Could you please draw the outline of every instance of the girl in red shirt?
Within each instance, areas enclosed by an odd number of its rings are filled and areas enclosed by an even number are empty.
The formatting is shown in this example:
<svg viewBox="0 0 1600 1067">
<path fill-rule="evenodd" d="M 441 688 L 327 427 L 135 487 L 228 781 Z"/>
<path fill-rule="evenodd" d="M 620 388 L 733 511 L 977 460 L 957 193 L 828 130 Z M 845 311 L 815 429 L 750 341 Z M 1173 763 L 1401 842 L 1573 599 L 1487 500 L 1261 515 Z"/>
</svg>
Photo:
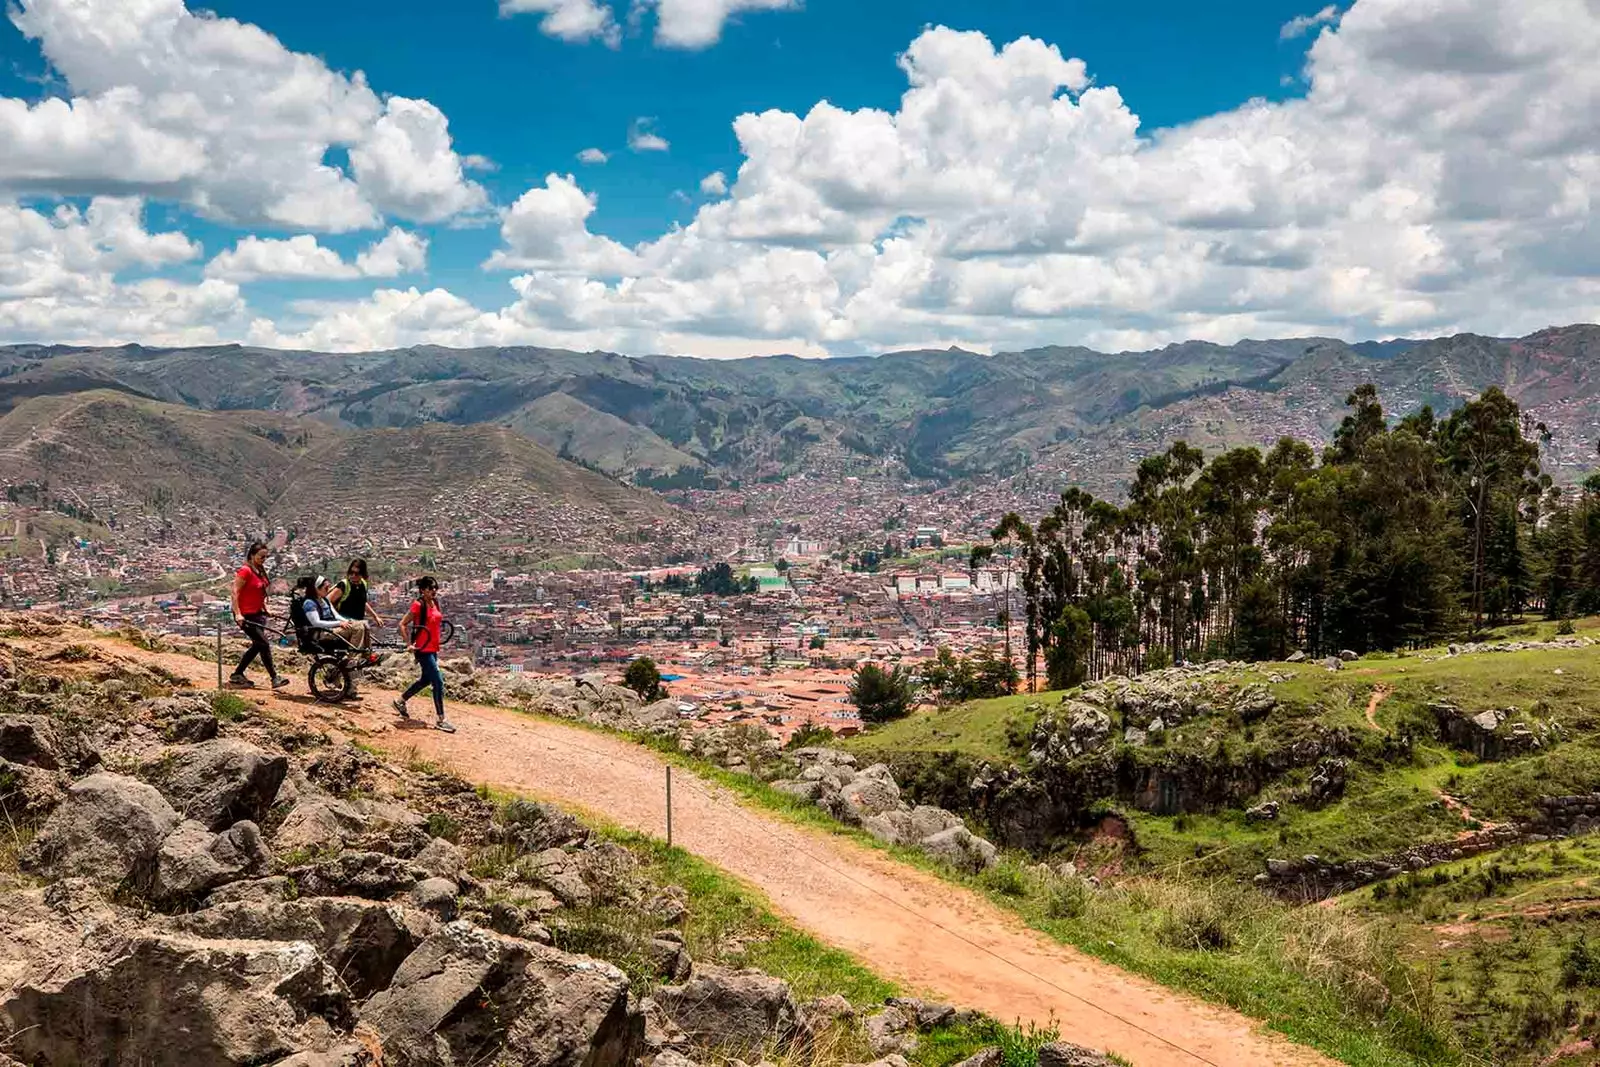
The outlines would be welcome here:
<svg viewBox="0 0 1600 1067">
<path fill-rule="evenodd" d="M 456 728 L 446 719 L 444 703 L 444 683 L 438 667 L 438 656 L 441 646 L 442 611 L 437 604 L 437 582 L 431 577 L 423 577 L 417 581 L 418 596 L 401 622 L 402 638 L 413 652 L 421 673 L 420 679 L 392 704 L 401 718 L 410 719 L 406 701 L 431 686 L 436 713 L 436 729 L 453 734 Z"/>
<path fill-rule="evenodd" d="M 253 688 L 254 684 L 243 673 L 257 657 L 267 669 L 273 690 L 288 685 L 288 679 L 278 676 L 273 661 L 270 645 L 265 637 L 269 620 L 266 603 L 269 580 L 265 568 L 269 550 L 263 542 L 251 542 L 247 551 L 245 564 L 236 572 L 232 593 L 232 611 L 235 624 L 249 637 L 250 645 L 230 677 L 234 687 Z"/>
</svg>

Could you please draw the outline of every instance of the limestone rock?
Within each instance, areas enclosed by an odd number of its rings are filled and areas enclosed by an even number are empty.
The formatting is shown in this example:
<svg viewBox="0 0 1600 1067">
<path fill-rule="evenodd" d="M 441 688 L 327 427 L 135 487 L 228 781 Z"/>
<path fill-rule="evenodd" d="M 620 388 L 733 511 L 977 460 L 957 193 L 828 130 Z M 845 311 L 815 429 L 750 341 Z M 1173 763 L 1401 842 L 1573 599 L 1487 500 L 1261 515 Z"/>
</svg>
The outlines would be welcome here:
<svg viewBox="0 0 1600 1067">
<path fill-rule="evenodd" d="M 176 749 L 171 756 L 171 765 L 159 764 L 151 772 L 160 775 L 160 790 L 183 816 L 201 822 L 214 831 L 223 830 L 243 819 L 263 823 L 289 770 L 286 756 L 272 755 L 240 739 L 224 738 Z"/>
<path fill-rule="evenodd" d="M 298 797 L 274 836 L 273 843 L 279 853 L 304 850 L 311 851 L 342 847 L 355 839 L 368 828 L 368 819 L 350 803 L 319 792 L 307 791 Z"/>
<path fill-rule="evenodd" d="M 296 881 L 303 896 L 354 896 L 381 901 L 410 889 L 425 877 L 416 867 L 405 861 L 380 853 L 355 851 L 342 853 L 332 858 L 288 872 Z"/>
<path fill-rule="evenodd" d="M 106 882 L 120 882 L 136 874 L 146 874 L 163 842 L 179 822 L 179 815 L 154 788 L 132 779 L 103 772 L 78 781 L 68 790 L 66 800 L 54 811 L 22 859 L 25 868 L 49 878 L 84 877 Z"/>
<path fill-rule="evenodd" d="M 41 715 L 0 715 L 0 758 L 13 763 L 49 770 L 66 770 L 66 759 L 55 730 L 49 718 Z"/>
<path fill-rule="evenodd" d="M 219 724 L 215 715 L 207 713 L 185 716 L 167 725 L 164 736 L 172 743 L 198 744 L 215 739 L 219 732 Z"/>
<path fill-rule="evenodd" d="M 214 833 L 198 822 L 184 821 L 166 838 L 157 854 L 154 890 L 158 899 L 171 901 L 196 897 L 222 885 L 261 874 L 270 866 L 271 856 L 263 842 L 258 827 L 252 822 L 242 821 L 220 833 Z"/>
<path fill-rule="evenodd" d="M 908 1053 L 914 1050 L 918 1044 L 914 1018 L 908 1013 L 896 1007 L 891 1006 L 865 1019 L 863 1028 L 873 1054 L 880 1057 L 893 1053 Z"/>
<path fill-rule="evenodd" d="M 959 869 L 975 873 L 986 870 L 998 863 L 998 849 L 991 843 L 974 835 L 963 826 L 957 826 L 925 839 L 921 844 L 925 851 Z"/>
<path fill-rule="evenodd" d="M 441 878 L 428 878 L 417 883 L 411 890 L 409 896 L 410 903 L 421 910 L 434 915 L 445 921 L 455 920 L 458 907 L 459 888 L 454 882 Z"/>
<path fill-rule="evenodd" d="M 1114 1062 L 1100 1054 L 1066 1042 L 1054 1042 L 1039 1048 L 1039 1067 L 1115 1067 Z"/>
<path fill-rule="evenodd" d="M 654 996 L 661 1009 L 693 1041 L 732 1048 L 759 1049 L 774 1041 L 785 1044 L 799 1033 L 800 1013 L 788 983 L 758 971 L 731 971 L 705 966 L 683 985 L 661 987 Z"/>
<path fill-rule="evenodd" d="M 16 825 L 26 825 L 36 823 L 44 819 L 65 799 L 72 780 L 65 772 L 45 769 L 0 759 L 0 813 Z"/>
</svg>

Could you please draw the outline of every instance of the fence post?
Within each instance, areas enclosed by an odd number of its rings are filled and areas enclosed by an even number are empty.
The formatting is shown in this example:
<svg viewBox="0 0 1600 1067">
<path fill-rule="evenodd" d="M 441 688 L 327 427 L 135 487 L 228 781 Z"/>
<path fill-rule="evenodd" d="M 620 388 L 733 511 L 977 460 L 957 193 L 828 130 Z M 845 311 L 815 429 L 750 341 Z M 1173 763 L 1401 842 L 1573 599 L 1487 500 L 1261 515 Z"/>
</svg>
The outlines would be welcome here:
<svg viewBox="0 0 1600 1067">
<path fill-rule="evenodd" d="M 672 769 L 669 764 L 666 768 L 666 832 L 667 844 L 670 849 L 673 845 L 672 794 Z"/>
<path fill-rule="evenodd" d="M 220 695 L 224 688 L 223 669 L 222 630 L 220 622 L 216 630 L 216 653 L 217 675 L 217 689 Z"/>
</svg>

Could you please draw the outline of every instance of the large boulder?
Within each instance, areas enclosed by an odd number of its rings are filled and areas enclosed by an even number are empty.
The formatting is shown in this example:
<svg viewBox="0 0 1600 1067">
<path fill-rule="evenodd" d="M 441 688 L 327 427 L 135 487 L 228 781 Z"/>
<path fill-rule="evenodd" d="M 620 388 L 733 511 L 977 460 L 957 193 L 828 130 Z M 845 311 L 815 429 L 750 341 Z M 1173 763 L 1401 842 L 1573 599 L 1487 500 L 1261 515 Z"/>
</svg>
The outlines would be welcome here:
<svg viewBox="0 0 1600 1067">
<path fill-rule="evenodd" d="M 64 772 L 45 769 L 30 765 L 13 763 L 0 757 L 0 815 L 16 825 L 30 825 L 41 821 L 62 802 L 71 784 L 71 778 Z"/>
<path fill-rule="evenodd" d="M 928 853 L 960 870 L 976 873 L 992 868 L 998 861 L 998 850 L 992 843 L 974 835 L 963 826 L 957 826 L 931 836 L 921 842 L 921 847 Z"/>
<path fill-rule="evenodd" d="M 773 1043 L 785 1044 L 799 1034 L 800 1012 L 788 983 L 756 970 L 734 972 L 712 967 L 702 967 L 686 984 L 661 987 L 653 996 L 666 1016 L 697 1043 L 726 1049 L 749 1052 L 760 1050 Z"/>
<path fill-rule="evenodd" d="M 255 940 L 293 940 L 309 942 L 343 979 L 353 995 L 360 1000 L 388 986 L 401 965 L 440 925 L 428 915 L 410 908 L 351 898 L 324 897 L 286 901 L 225 903 L 170 920 L 180 932 L 211 938 Z"/>
<path fill-rule="evenodd" d="M 135 779 L 102 772 L 73 783 L 64 802 L 55 810 L 23 857 L 24 868 L 51 879 L 82 877 L 105 882 L 121 882 L 133 876 L 146 876 L 163 842 L 180 821 L 178 814 L 155 789 Z"/>
<path fill-rule="evenodd" d="M 155 895 L 161 900 L 181 900 L 195 898 L 227 883 L 252 878 L 265 872 L 271 864 L 271 856 L 262 840 L 259 828 L 252 822 L 242 821 L 219 833 L 214 833 L 198 822 L 184 821 L 165 839 L 157 855 L 154 886 Z"/>
<path fill-rule="evenodd" d="M 466 922 L 453 922 L 425 941 L 400 967 L 388 988 L 372 997 L 362 1008 L 361 1019 L 382 1038 L 386 1065 L 397 1067 L 450 1067 L 470 1063 L 493 1063 L 518 1067 L 630 1067 L 643 1042 L 643 1018 L 629 1010 L 628 978 L 614 966 L 479 929 Z"/>
<path fill-rule="evenodd" d="M 866 818 L 902 809 L 903 805 L 898 786 L 886 768 L 873 767 L 861 772 L 840 788 L 837 794 L 824 800 L 824 805 L 837 819 L 858 826 Z"/>
<path fill-rule="evenodd" d="M 273 838 L 274 847 L 281 853 L 298 851 L 309 852 L 343 847 L 368 830 L 369 821 L 352 803 L 309 789 L 298 797 Z"/>
<path fill-rule="evenodd" d="M 137 933 L 101 953 L 83 951 L 70 926 L 65 928 L 58 958 L 37 961 L 7 985 L 0 1001 L 0 1021 L 10 1033 L 11 1050 L 25 1062 L 93 1067 L 129 1064 L 174 1065 L 277 1062 L 296 1053 L 316 1050 L 353 1022 L 347 990 L 311 945 L 304 942 L 211 941 L 177 934 Z"/>
<path fill-rule="evenodd" d="M 160 790 L 185 817 L 201 822 L 214 831 L 224 830 L 242 819 L 263 823 L 289 770 L 287 756 L 270 754 L 242 740 L 226 738 L 174 749 L 147 770 L 147 776 L 157 780 Z"/>
<path fill-rule="evenodd" d="M 1073 1044 L 1058 1041 L 1047 1044 L 1040 1048 L 1038 1054 L 1039 1067 L 1116 1067 L 1116 1063 L 1105 1056 Z"/>
<path fill-rule="evenodd" d="M 39 715 L 0 715 L 0 758 L 18 764 L 49 770 L 66 770 L 66 758 L 53 726 L 47 717 Z"/>
<path fill-rule="evenodd" d="M 286 872 L 296 881 L 302 896 L 351 896 L 377 900 L 385 900 L 399 893 L 407 891 L 428 876 L 409 862 L 381 853 L 353 851 Z"/>
</svg>

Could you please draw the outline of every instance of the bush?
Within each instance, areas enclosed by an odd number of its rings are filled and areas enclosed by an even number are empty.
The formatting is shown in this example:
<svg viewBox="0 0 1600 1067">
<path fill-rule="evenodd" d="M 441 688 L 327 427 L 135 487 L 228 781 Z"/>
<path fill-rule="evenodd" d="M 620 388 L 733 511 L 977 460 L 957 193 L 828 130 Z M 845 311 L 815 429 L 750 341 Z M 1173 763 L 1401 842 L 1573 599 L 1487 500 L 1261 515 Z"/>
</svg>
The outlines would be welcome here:
<svg viewBox="0 0 1600 1067">
<path fill-rule="evenodd" d="M 1158 940 L 1172 948 L 1195 951 L 1218 951 L 1232 948 L 1235 942 L 1234 936 L 1229 926 L 1229 917 L 1221 902 L 1213 897 L 1196 895 L 1183 900 L 1163 916 L 1157 931 Z"/>
<path fill-rule="evenodd" d="M 1025 897 L 1028 892 L 1027 874 L 1013 863 L 1004 862 L 980 874 L 979 881 L 985 887 L 1007 896 L 1018 897 Z"/>
<path fill-rule="evenodd" d="M 835 738 L 834 732 L 824 727 L 813 724 L 806 724 L 793 734 L 785 747 L 790 750 L 822 745 L 828 745 L 834 742 Z"/>
<path fill-rule="evenodd" d="M 1078 919 L 1086 913 L 1091 895 L 1088 885 L 1080 879 L 1068 878 L 1052 884 L 1049 889 L 1046 904 L 1047 913 L 1052 919 Z"/>
<path fill-rule="evenodd" d="M 874 664 L 865 664 L 858 669 L 849 689 L 850 700 L 857 707 L 864 724 L 881 724 L 905 717 L 915 706 L 918 694 L 915 680 L 903 667 L 897 666 L 887 671 Z"/>
<path fill-rule="evenodd" d="M 1011 1026 L 995 1023 L 986 1037 L 999 1048 L 1001 1054 L 1000 1067 L 1038 1067 L 1040 1049 L 1044 1046 L 1061 1040 L 1060 1029 L 1053 1016 L 1048 1024 L 1042 1027 L 1030 1022 L 1025 1025 L 1020 1022 Z"/>
<path fill-rule="evenodd" d="M 667 694 L 662 682 L 660 672 L 656 664 L 651 658 L 642 656 L 630 662 L 624 674 L 623 685 L 637 693 L 645 702 L 654 702 L 665 698 Z"/>
<path fill-rule="evenodd" d="M 214 694 L 211 700 L 212 711 L 221 722 L 238 722 L 246 718 L 255 708 L 250 701 L 231 692 L 219 691 Z"/>
</svg>

